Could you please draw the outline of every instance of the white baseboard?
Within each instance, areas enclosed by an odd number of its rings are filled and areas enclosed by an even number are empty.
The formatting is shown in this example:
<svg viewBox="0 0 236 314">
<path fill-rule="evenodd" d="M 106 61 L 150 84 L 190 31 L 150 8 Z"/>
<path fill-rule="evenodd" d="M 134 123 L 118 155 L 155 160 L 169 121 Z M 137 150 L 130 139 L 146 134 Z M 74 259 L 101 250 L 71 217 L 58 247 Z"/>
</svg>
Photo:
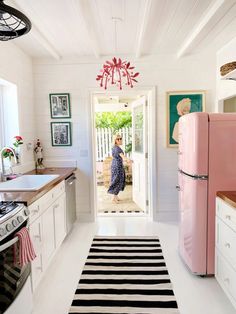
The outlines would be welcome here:
<svg viewBox="0 0 236 314">
<path fill-rule="evenodd" d="M 92 213 L 78 213 L 77 211 L 77 218 L 79 222 L 95 222 L 95 221 L 94 217 Z"/>
</svg>

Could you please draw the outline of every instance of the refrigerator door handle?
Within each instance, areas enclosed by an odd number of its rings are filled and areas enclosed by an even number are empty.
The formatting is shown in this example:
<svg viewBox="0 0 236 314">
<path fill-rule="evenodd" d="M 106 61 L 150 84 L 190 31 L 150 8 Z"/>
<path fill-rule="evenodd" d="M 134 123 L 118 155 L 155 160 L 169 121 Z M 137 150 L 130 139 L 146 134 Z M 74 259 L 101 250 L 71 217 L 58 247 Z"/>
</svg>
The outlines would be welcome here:
<svg viewBox="0 0 236 314">
<path fill-rule="evenodd" d="M 191 175 L 187 173 L 186 173 L 180 169 L 178 169 L 178 172 L 191 178 L 195 180 L 208 180 L 208 176 L 206 175 Z"/>
</svg>

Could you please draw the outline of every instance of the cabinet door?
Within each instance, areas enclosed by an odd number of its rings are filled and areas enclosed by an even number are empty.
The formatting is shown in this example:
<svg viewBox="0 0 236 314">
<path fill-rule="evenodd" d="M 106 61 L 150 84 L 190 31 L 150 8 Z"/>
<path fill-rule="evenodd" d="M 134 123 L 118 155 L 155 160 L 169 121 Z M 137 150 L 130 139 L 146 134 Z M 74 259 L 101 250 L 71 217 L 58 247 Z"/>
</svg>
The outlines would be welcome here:
<svg viewBox="0 0 236 314">
<path fill-rule="evenodd" d="M 31 277 L 33 290 L 35 290 L 35 289 L 41 278 L 43 273 L 42 256 L 42 221 L 40 216 L 38 219 L 34 221 L 35 222 L 31 224 L 29 229 L 30 235 L 33 245 L 36 254 L 36 258 L 31 262 Z"/>
<path fill-rule="evenodd" d="M 55 202 L 53 205 L 54 213 L 54 217 L 55 237 L 55 245 L 57 249 L 60 246 L 66 235 L 66 221 L 65 217 L 66 213 L 65 208 L 66 210 L 65 201 L 65 193 L 63 193 Z"/>
<path fill-rule="evenodd" d="M 42 248 L 43 264 L 45 270 L 55 250 L 54 230 L 54 214 L 53 205 L 52 205 L 43 213 L 42 217 L 42 221 L 43 229 L 42 236 L 43 246 Z"/>
</svg>

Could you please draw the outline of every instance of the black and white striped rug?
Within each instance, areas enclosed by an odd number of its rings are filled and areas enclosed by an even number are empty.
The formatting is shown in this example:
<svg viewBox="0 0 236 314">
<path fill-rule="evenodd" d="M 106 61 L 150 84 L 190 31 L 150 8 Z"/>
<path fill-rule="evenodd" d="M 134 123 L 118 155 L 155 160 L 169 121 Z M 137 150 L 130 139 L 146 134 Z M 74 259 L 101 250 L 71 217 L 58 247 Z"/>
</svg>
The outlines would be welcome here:
<svg viewBox="0 0 236 314">
<path fill-rule="evenodd" d="M 69 313 L 91 313 L 95 314 L 108 313 L 115 313 L 124 314 L 128 313 L 145 314 L 153 313 L 158 314 L 175 314 L 179 313 L 176 301 L 169 276 L 164 259 L 158 237 L 108 237 L 96 236 L 94 239 L 71 306 Z"/>
</svg>

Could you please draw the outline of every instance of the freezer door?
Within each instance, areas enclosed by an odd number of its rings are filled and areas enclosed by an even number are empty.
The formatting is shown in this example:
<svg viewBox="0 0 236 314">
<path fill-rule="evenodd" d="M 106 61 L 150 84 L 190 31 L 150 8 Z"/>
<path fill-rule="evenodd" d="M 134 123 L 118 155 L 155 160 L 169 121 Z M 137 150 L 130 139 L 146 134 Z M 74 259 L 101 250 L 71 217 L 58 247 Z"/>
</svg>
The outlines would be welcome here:
<svg viewBox="0 0 236 314">
<path fill-rule="evenodd" d="M 182 258 L 185 263 L 191 271 L 196 274 L 202 275 L 206 274 L 207 264 L 207 199 L 207 180 L 203 180 L 195 179 L 189 176 L 179 173 L 179 206 L 180 214 L 179 237 L 179 251 Z"/>
<path fill-rule="evenodd" d="M 186 114 L 179 119 L 179 149 L 178 153 L 179 155 L 178 164 L 178 168 L 184 172 L 188 174 L 195 175 L 208 175 L 208 114 L 203 112 L 196 112 L 194 113 Z"/>
</svg>

